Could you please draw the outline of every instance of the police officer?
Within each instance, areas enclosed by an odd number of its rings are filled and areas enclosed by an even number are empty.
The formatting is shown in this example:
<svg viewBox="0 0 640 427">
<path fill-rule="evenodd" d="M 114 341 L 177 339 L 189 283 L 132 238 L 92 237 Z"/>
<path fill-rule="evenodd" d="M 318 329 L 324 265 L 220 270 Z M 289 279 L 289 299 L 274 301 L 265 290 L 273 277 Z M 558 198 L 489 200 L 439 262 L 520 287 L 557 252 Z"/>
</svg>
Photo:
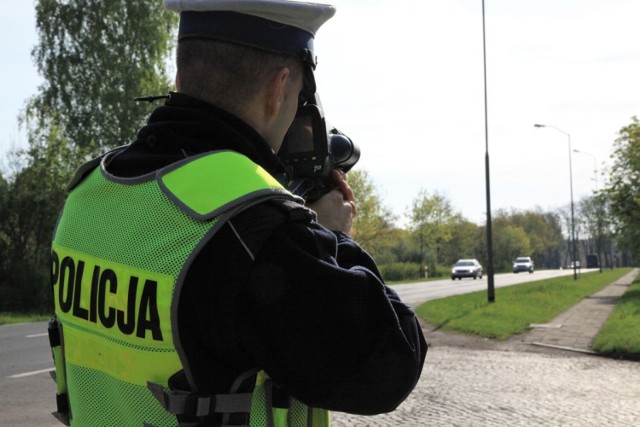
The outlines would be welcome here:
<svg viewBox="0 0 640 427">
<path fill-rule="evenodd" d="M 180 13 L 176 87 L 163 106 L 157 108 L 132 142 L 82 166 L 74 178 L 52 244 L 52 280 L 57 315 L 50 324 L 50 336 L 56 365 L 58 418 L 67 424 L 85 426 L 173 426 L 178 425 L 327 426 L 331 410 L 367 415 L 392 411 L 408 396 L 420 377 L 427 346 L 414 314 L 384 282 L 372 258 L 348 236 L 355 211 L 354 196 L 342 173 L 333 172 L 336 188 L 307 208 L 273 177 L 282 169 L 276 154 L 301 100 L 315 93 L 313 39 L 318 28 L 335 13 L 333 6 L 280 0 L 165 0 L 165 7 Z"/>
</svg>

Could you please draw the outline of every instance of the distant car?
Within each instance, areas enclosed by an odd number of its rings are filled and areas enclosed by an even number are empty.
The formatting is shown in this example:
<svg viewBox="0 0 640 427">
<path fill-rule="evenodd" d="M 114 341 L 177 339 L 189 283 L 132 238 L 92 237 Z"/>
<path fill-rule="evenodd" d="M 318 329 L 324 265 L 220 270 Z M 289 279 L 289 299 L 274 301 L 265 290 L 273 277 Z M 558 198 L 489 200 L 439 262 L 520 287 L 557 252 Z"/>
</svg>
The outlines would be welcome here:
<svg viewBox="0 0 640 427">
<path fill-rule="evenodd" d="M 523 272 L 526 271 L 530 273 L 534 273 L 534 264 L 533 260 L 529 257 L 519 257 L 514 260 L 513 265 L 513 273 Z"/>
<path fill-rule="evenodd" d="M 451 272 L 451 276 L 452 280 L 458 279 L 460 280 L 464 277 L 473 277 L 474 280 L 478 278 L 482 279 L 483 269 L 480 263 L 475 259 L 459 259 L 453 266 Z"/>
<path fill-rule="evenodd" d="M 576 261 L 575 262 L 575 267 L 576 269 L 580 269 L 581 267 L 580 261 L 578 260 Z M 574 262 L 572 262 L 569 267 L 570 269 L 574 269 Z"/>
</svg>

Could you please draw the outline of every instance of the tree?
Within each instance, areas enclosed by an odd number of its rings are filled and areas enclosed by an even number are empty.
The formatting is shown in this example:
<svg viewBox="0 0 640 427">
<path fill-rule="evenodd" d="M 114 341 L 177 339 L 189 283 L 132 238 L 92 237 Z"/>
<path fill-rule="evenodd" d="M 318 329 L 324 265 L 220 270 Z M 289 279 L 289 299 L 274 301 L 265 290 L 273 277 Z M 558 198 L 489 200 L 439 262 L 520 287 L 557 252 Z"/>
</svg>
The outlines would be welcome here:
<svg viewBox="0 0 640 427">
<path fill-rule="evenodd" d="M 32 139 L 42 139 L 39 133 L 47 130 L 54 116 L 60 127 L 61 135 L 77 147 L 89 148 L 94 153 L 123 144 L 131 139 L 149 111 L 149 105 L 133 102 L 136 97 L 166 93 L 171 85 L 166 72 L 166 60 L 174 39 L 177 15 L 163 8 L 157 0 L 40 0 L 36 6 L 36 25 L 39 36 L 39 43 L 32 52 L 38 71 L 45 78 L 38 94 L 28 101 L 22 120 L 28 124 Z"/>
<path fill-rule="evenodd" d="M 410 231 L 404 229 L 396 228 L 392 233 L 390 237 L 390 246 L 386 248 L 380 261 L 390 263 L 390 262 L 413 263 L 420 264 L 420 253 L 415 240 Z M 420 270 L 413 273 L 420 273 Z"/>
<path fill-rule="evenodd" d="M 617 249 L 616 240 L 616 220 L 612 213 L 611 201 L 608 192 L 605 190 L 597 193 L 595 197 L 595 203 L 599 210 L 598 215 L 599 225 L 598 236 L 599 252 L 601 267 L 613 268 L 616 264 L 616 255 Z"/>
<path fill-rule="evenodd" d="M 563 248 L 564 238 L 562 232 L 561 218 L 557 213 L 551 212 L 542 213 L 546 227 L 545 237 L 544 239 L 545 243 L 543 249 L 539 251 L 536 251 L 535 255 L 538 259 L 541 267 L 550 268 L 557 268 L 562 265 L 561 252 L 562 246 Z"/>
<path fill-rule="evenodd" d="M 596 254 L 601 255 L 601 239 L 603 224 L 603 202 L 602 198 L 595 196 L 586 197 L 578 201 L 577 208 L 577 215 L 580 225 L 580 229 L 584 232 L 580 239 L 584 247 L 584 254 Z"/>
<path fill-rule="evenodd" d="M 36 6 L 36 23 L 40 41 L 31 54 L 44 80 L 36 95 L 29 100 L 20 118 L 21 125 L 26 126 L 29 149 L 15 153 L 14 171 L 0 179 L 0 303 L 2 309 L 25 310 L 47 310 L 51 302 L 49 287 L 49 259 L 50 241 L 57 217 L 66 195 L 64 190 L 75 168 L 89 156 L 131 140 L 149 112 L 149 105 L 134 103 L 134 97 L 168 92 L 170 85 L 166 69 L 177 22 L 177 15 L 164 9 L 157 0 L 39 0 Z"/>
<path fill-rule="evenodd" d="M 49 277 L 49 250 L 54 227 L 61 206 L 66 196 L 65 185 L 70 179 L 78 163 L 77 152 L 71 148 L 67 141 L 59 136 L 59 129 L 52 125 L 46 140 L 39 144 L 32 144 L 29 150 L 14 153 L 14 162 L 27 164 L 17 173 L 4 182 L 0 190 L 0 234 L 2 238 L 2 262 L 0 266 L 0 310 L 45 310 L 52 307 L 48 283 Z"/>
<path fill-rule="evenodd" d="M 559 217 L 556 215 L 543 213 L 539 208 L 532 210 L 526 210 L 522 211 L 512 210 L 508 216 L 510 225 L 522 228 L 528 236 L 530 244 L 530 251 L 526 253 L 521 253 L 520 256 L 531 256 L 539 267 L 543 268 L 548 268 L 557 267 L 559 262 L 557 258 L 564 241 Z"/>
<path fill-rule="evenodd" d="M 441 249 L 441 255 L 445 264 L 453 264 L 457 259 L 464 258 L 473 258 L 482 259 L 481 253 L 478 252 L 479 244 L 482 240 L 481 229 L 478 225 L 466 219 L 457 213 L 452 219 L 451 238 Z"/>
<path fill-rule="evenodd" d="M 631 123 L 620 130 L 618 137 L 614 143 L 614 148 L 612 156 L 613 163 L 610 170 L 609 180 L 604 192 L 608 195 L 613 222 L 620 246 L 624 249 L 628 250 L 636 261 L 640 259 L 640 123 L 634 115 Z"/>
<path fill-rule="evenodd" d="M 384 205 L 379 192 L 369 174 L 363 170 L 355 170 L 348 173 L 348 181 L 355 194 L 357 207 L 357 214 L 354 219 L 353 230 L 353 236 L 361 245 L 375 257 L 391 245 L 394 240 L 389 238 L 394 231 L 394 223 L 396 218 L 391 209 Z"/>
<path fill-rule="evenodd" d="M 425 190 L 421 189 L 418 195 L 413 201 L 410 209 L 407 214 L 410 224 L 410 229 L 420 245 L 420 262 L 424 264 L 424 256 L 428 249 L 434 250 L 435 254 L 433 259 L 434 265 L 442 262 L 440 251 L 444 243 L 448 242 L 452 237 L 452 231 L 456 215 L 450 201 L 437 192 L 431 195 Z"/>
<path fill-rule="evenodd" d="M 557 268 L 560 264 L 560 253 L 564 240 L 559 216 L 554 213 L 546 213 L 537 208 L 533 210 L 522 211 L 518 210 L 498 210 L 494 216 L 494 257 L 496 270 L 511 271 L 511 261 L 518 256 L 531 256 L 539 268 Z"/>
<path fill-rule="evenodd" d="M 574 215 L 573 223 L 572 225 L 571 206 L 568 204 L 555 210 L 555 214 L 560 218 L 561 229 L 563 229 L 563 235 L 566 236 L 566 242 L 563 249 L 563 255 L 561 255 L 561 265 L 570 266 L 573 261 L 574 255 L 573 241 L 574 235 L 576 240 L 575 247 L 576 252 L 575 254 L 576 260 L 580 260 L 579 247 L 577 243 L 580 228 L 579 219 Z"/>
<path fill-rule="evenodd" d="M 524 229 L 518 226 L 510 225 L 497 225 L 493 228 L 494 232 L 494 256 L 495 264 L 494 266 L 496 271 L 509 271 L 512 266 L 512 262 L 515 258 L 524 254 L 531 253 L 530 239 Z"/>
</svg>

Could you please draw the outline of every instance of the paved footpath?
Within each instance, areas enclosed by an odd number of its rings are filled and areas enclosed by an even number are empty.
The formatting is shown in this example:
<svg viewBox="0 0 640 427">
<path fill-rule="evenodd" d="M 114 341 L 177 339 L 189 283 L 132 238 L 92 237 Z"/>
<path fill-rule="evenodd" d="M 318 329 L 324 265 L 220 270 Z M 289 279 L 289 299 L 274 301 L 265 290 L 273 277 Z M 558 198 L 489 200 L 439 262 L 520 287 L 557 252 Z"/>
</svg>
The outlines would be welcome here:
<svg viewBox="0 0 640 427">
<path fill-rule="evenodd" d="M 397 410 L 389 414 L 370 417 L 361 417 L 339 413 L 332 413 L 332 427 L 423 426 L 519 426 L 640 427 L 640 366 L 639 362 L 619 361 L 576 353 L 564 355 L 442 347 L 433 347 L 429 352 L 421 380 L 412 394 Z"/>
<path fill-rule="evenodd" d="M 555 318 L 547 324 L 539 325 L 533 325 L 533 330 L 524 338 L 524 342 L 532 344 L 590 353 L 590 344 L 604 324 L 615 307 L 619 297 L 623 295 L 639 273 L 639 269 L 635 269 L 597 293 L 586 298 L 579 303 Z"/>
<path fill-rule="evenodd" d="M 332 427 L 433 426 L 608 426 L 640 427 L 640 362 L 615 360 L 590 354 L 589 343 L 602 326 L 613 309 L 616 301 L 638 274 L 637 269 L 578 304 L 546 325 L 540 325 L 528 333 L 506 343 L 498 343 L 475 337 L 443 333 L 425 329 L 426 334 L 432 345 L 429 351 L 422 376 L 415 390 L 397 410 L 391 413 L 372 417 L 362 417 L 340 413 L 332 413 Z"/>
</svg>

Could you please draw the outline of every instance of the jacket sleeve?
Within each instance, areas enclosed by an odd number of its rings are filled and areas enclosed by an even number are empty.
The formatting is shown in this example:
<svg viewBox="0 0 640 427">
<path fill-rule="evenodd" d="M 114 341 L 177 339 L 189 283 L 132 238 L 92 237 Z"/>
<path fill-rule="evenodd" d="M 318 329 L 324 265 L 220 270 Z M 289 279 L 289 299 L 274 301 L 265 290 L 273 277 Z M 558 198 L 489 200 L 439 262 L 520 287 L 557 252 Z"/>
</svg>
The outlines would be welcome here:
<svg viewBox="0 0 640 427">
<path fill-rule="evenodd" d="M 370 415 L 392 411 L 405 399 L 415 386 L 420 376 L 428 347 L 413 310 L 402 302 L 395 291 L 384 285 L 373 259 L 358 245 L 345 234 L 330 232 L 318 224 L 286 223 L 272 235 L 254 261 L 246 290 L 239 297 L 241 342 L 254 357 L 258 366 L 265 370 L 276 383 L 298 399 L 311 406 L 351 413 Z"/>
</svg>

